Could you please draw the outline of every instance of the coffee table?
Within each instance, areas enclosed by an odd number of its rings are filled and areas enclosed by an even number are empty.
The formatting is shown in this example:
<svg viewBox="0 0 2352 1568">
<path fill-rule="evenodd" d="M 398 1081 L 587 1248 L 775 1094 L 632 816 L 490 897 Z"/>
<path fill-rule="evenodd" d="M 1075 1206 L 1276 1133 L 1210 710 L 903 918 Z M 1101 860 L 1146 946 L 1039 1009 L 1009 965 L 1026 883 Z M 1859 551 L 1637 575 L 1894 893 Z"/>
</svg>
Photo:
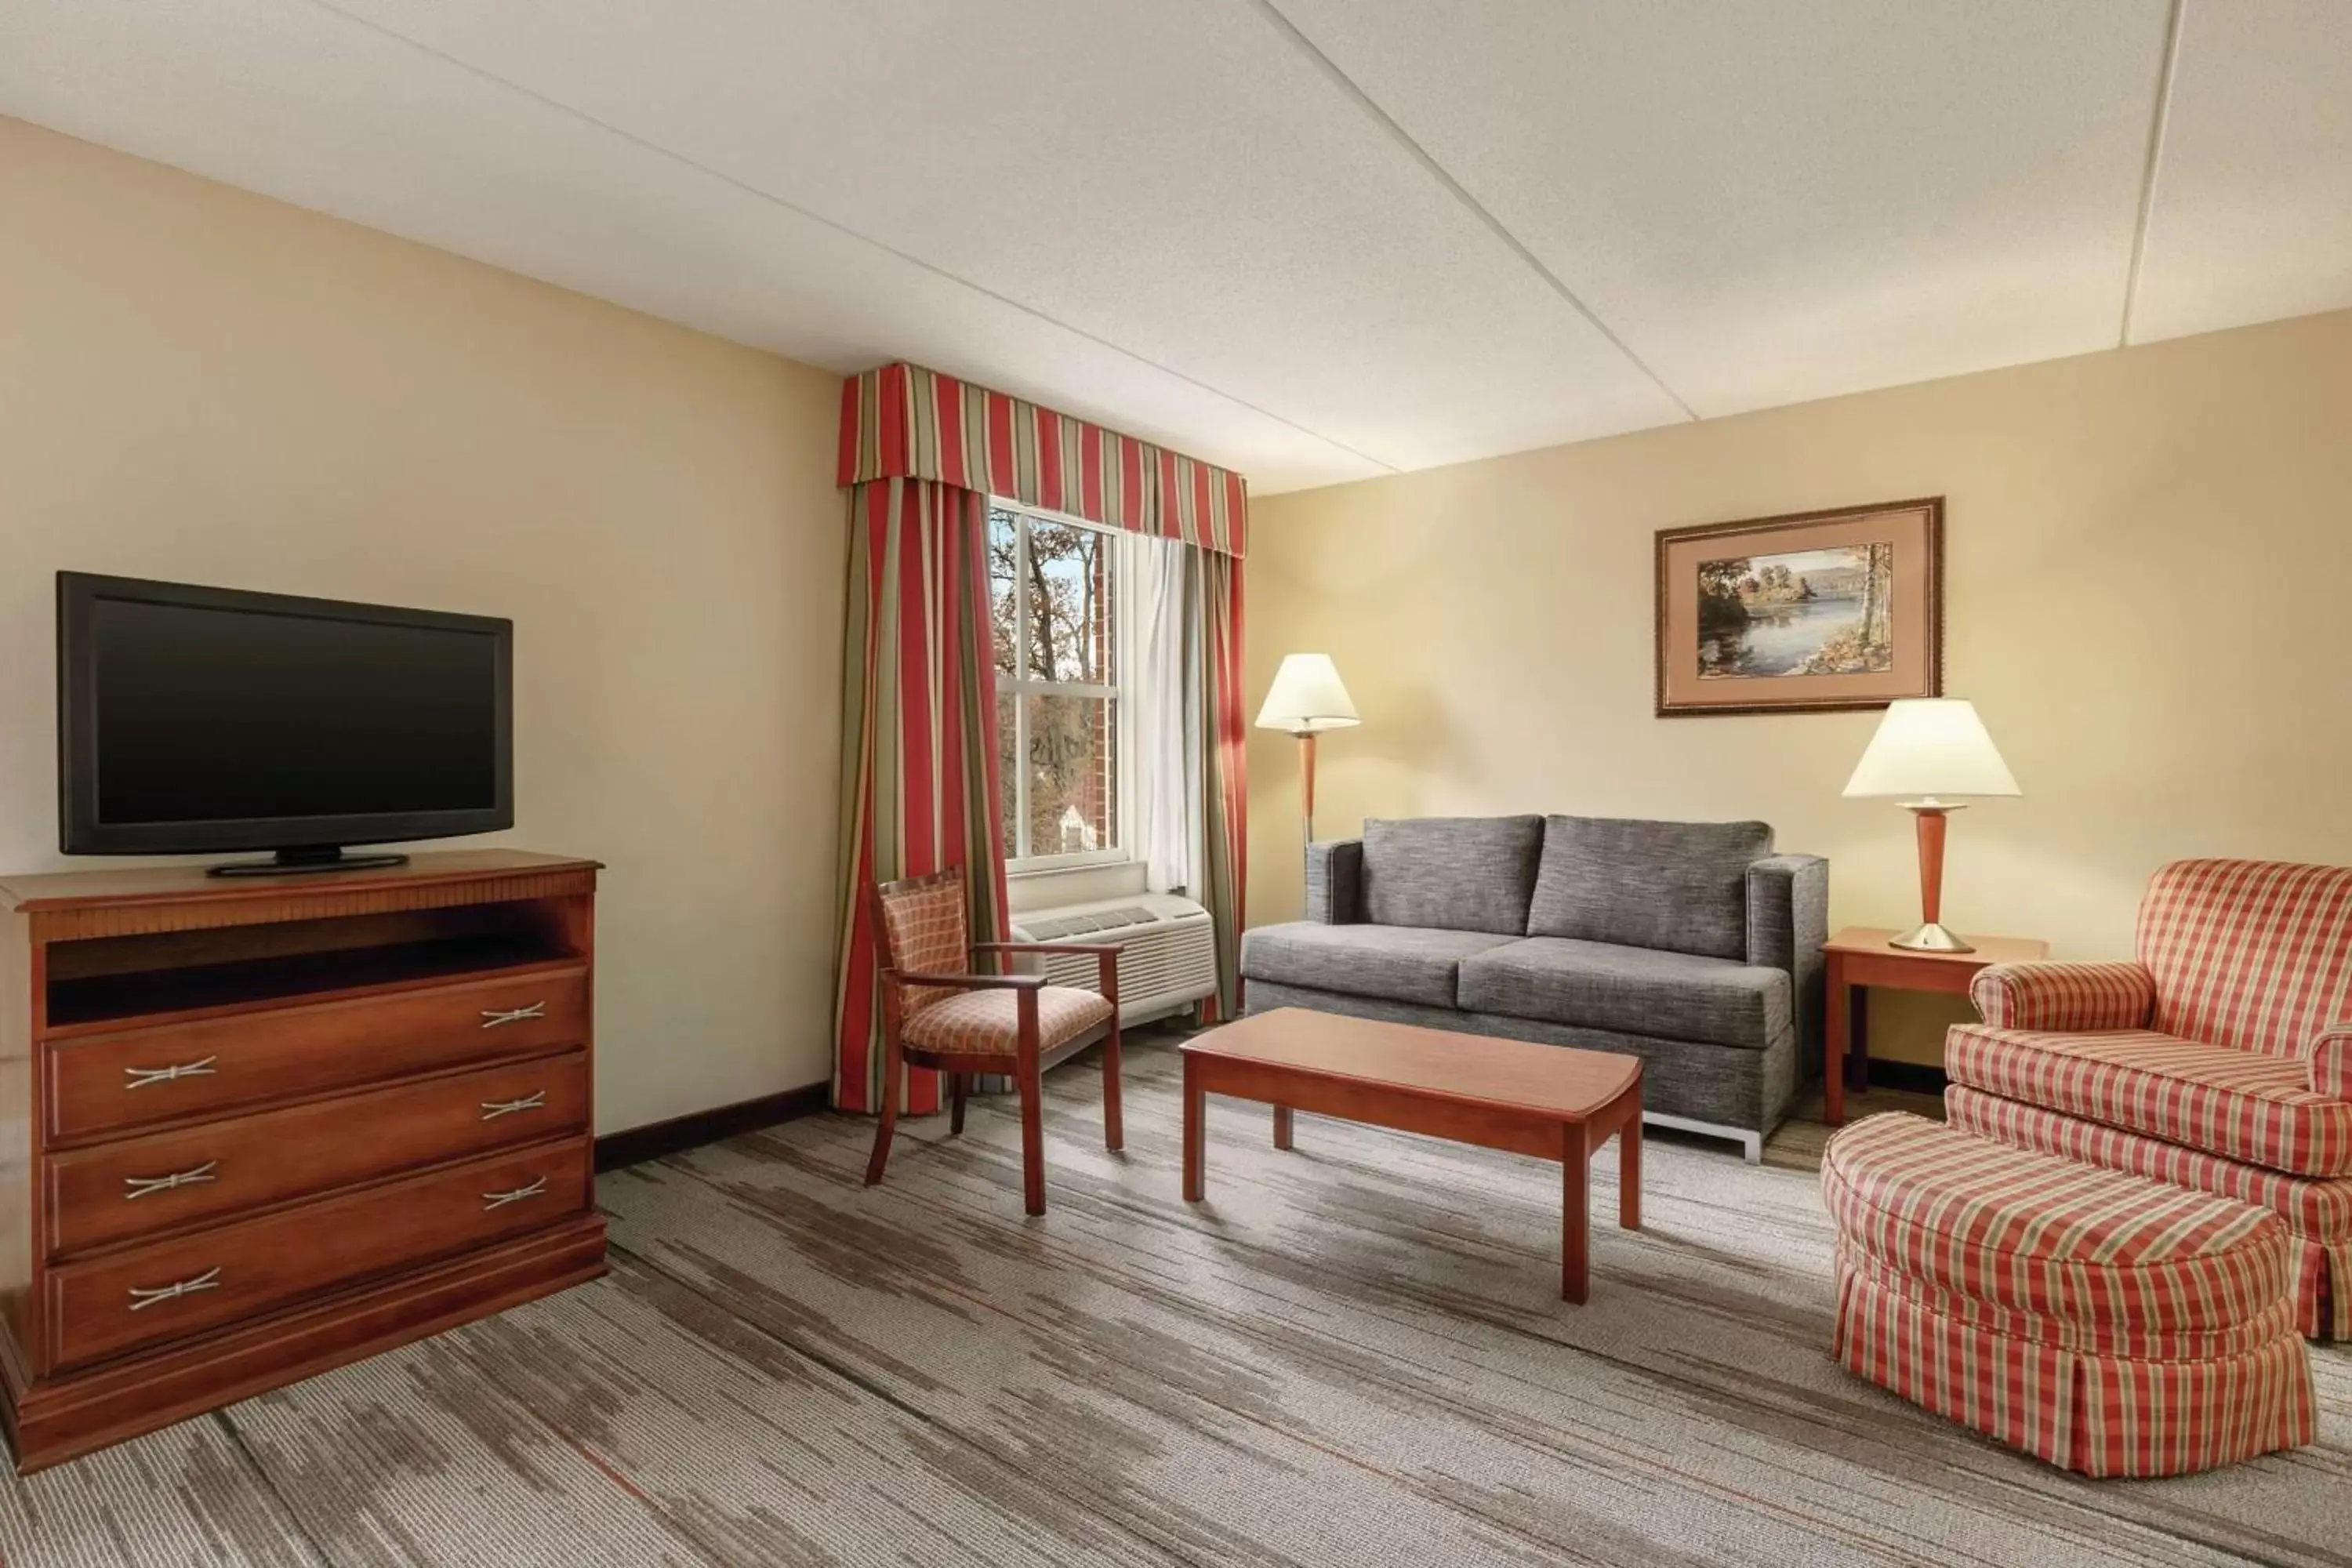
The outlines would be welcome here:
<svg viewBox="0 0 2352 1568">
<path fill-rule="evenodd" d="M 1275 1147 L 1293 1147 L 1293 1111 L 1299 1110 L 1559 1161 L 1563 1168 L 1562 1299 L 1581 1305 L 1588 1295 L 1588 1171 L 1591 1156 L 1614 1134 L 1620 1144 L 1620 1226 L 1639 1230 L 1642 1064 L 1636 1058 L 1376 1021 L 1295 1007 L 1253 1015 L 1183 1043 L 1183 1198 L 1199 1203 L 1204 1192 L 1205 1097 L 1213 1093 L 1271 1104 Z"/>
</svg>

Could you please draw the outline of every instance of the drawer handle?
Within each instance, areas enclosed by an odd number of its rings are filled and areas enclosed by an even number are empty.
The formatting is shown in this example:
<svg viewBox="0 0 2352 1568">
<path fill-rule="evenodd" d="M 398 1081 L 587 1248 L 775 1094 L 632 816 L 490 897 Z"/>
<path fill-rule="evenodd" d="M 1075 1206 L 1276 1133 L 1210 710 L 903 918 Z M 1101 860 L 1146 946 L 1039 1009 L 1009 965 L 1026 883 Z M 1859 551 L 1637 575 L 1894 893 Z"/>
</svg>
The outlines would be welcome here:
<svg viewBox="0 0 2352 1568">
<path fill-rule="evenodd" d="M 214 1055 L 193 1062 L 175 1064 L 162 1068 L 127 1067 L 123 1069 L 129 1080 L 125 1088 L 131 1089 L 197 1076 L 215 1076 L 217 1058 Z"/>
<path fill-rule="evenodd" d="M 543 1000 L 512 1009 L 483 1009 L 481 1015 L 483 1021 L 480 1027 L 487 1029 L 530 1019 L 538 1019 L 546 1017 L 547 1003 Z"/>
<path fill-rule="evenodd" d="M 481 1102 L 481 1121 L 488 1121 L 508 1114 L 545 1108 L 546 1091 L 542 1089 L 520 1099 L 492 1102 Z"/>
<path fill-rule="evenodd" d="M 193 1293 L 218 1289 L 221 1269 L 216 1267 L 194 1278 L 157 1288 L 130 1288 L 131 1301 L 129 1310 L 135 1311 Z"/>
<path fill-rule="evenodd" d="M 485 1212 L 494 1211 L 508 1205 L 545 1194 L 548 1178 L 541 1176 L 522 1186 L 509 1191 L 483 1194 Z"/>
<path fill-rule="evenodd" d="M 130 1176 L 124 1178 L 128 1190 L 124 1195 L 126 1201 L 194 1184 L 208 1184 L 215 1180 L 215 1173 L 217 1162 L 214 1160 L 189 1170 L 154 1178 Z"/>
</svg>

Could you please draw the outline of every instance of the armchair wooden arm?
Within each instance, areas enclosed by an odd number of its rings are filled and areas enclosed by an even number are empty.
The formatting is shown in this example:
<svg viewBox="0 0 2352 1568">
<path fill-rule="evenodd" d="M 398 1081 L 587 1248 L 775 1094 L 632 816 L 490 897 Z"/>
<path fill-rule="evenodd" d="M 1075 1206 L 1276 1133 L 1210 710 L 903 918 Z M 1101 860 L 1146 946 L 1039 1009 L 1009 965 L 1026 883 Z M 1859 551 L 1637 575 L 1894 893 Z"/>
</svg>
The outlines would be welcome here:
<svg viewBox="0 0 2352 1568">
<path fill-rule="evenodd" d="M 1042 989 L 1047 983 L 1043 975 L 1012 974 L 998 975 L 971 973 L 955 974 L 912 973 L 895 970 L 885 970 L 880 973 L 883 979 L 909 985 L 966 989 L 1010 989 L 1033 991 Z"/>
<path fill-rule="evenodd" d="M 1098 958 L 1098 992 L 1117 1008 L 1118 1001 L 1117 963 L 1126 945 L 1122 942 L 1087 943 L 1010 942 L 985 942 L 971 944 L 974 952 L 1021 953 L 1081 955 L 1091 953 Z"/>
<path fill-rule="evenodd" d="M 1034 952 L 1057 954 L 1107 953 L 1115 956 L 1124 951 L 1125 942 L 1091 943 L 983 942 L 971 944 L 973 952 Z"/>
</svg>

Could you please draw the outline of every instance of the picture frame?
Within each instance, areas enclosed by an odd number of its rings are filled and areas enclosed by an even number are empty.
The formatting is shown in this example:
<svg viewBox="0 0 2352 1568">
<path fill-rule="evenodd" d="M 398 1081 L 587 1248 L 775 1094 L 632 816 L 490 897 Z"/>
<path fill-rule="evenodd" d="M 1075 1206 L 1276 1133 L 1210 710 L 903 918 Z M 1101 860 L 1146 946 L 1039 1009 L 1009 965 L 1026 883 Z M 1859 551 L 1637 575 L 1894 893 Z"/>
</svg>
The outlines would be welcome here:
<svg viewBox="0 0 2352 1568">
<path fill-rule="evenodd" d="M 1937 496 L 1664 530 L 1655 535 L 1654 665 L 1657 717 L 1881 710 L 1897 699 L 1942 695 L 1944 499 Z"/>
</svg>

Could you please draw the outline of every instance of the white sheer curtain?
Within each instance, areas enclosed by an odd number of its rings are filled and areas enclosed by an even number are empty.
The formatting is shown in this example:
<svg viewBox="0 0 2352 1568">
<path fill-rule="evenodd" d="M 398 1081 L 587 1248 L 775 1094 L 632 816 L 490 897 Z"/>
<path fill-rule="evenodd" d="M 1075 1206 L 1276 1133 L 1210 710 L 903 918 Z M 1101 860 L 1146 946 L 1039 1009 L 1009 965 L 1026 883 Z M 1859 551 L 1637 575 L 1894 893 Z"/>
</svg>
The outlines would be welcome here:
<svg viewBox="0 0 2352 1568">
<path fill-rule="evenodd" d="M 1198 592 L 1192 546 L 1132 532 L 1125 537 L 1129 552 L 1128 628 L 1134 781 L 1132 850 L 1144 866 L 1148 891 L 1192 890 L 1201 859 L 1202 826 L 1193 806 L 1202 799 L 1199 651 L 1193 631 Z"/>
</svg>

